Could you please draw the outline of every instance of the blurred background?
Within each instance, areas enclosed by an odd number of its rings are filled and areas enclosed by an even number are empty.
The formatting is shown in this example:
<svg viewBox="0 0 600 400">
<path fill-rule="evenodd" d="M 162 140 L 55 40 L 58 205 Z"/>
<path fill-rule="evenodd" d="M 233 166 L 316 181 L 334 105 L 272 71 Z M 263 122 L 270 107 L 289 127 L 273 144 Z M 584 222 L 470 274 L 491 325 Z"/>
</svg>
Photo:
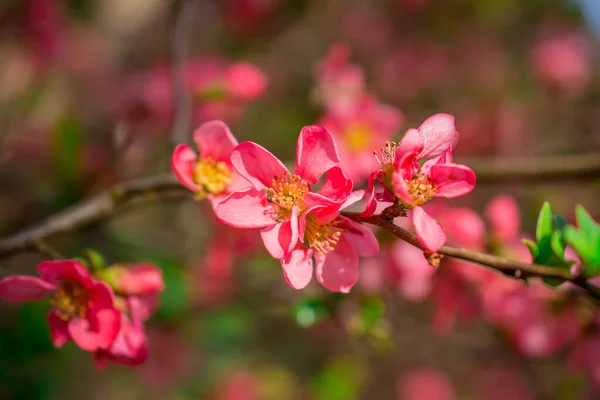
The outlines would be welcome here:
<svg viewBox="0 0 600 400">
<path fill-rule="evenodd" d="M 600 3 L 595 0 L 318 0 L 3 0 L 0 4 L 0 236 L 7 236 L 121 181 L 168 172 L 174 142 L 192 142 L 192 132 L 201 122 L 216 118 L 226 121 L 239 141 L 253 140 L 293 164 L 297 135 L 303 126 L 323 122 L 338 139 L 344 162 L 379 150 L 386 140 L 397 140 L 433 113 L 453 113 L 461 139 L 455 153 L 462 161 L 472 157 L 531 157 L 600 151 L 600 80 L 598 54 L 600 35 Z M 73 258 L 90 246 L 104 254 L 108 262 L 153 262 L 162 269 L 166 285 L 158 311 L 149 323 L 150 359 L 136 369 L 117 365 L 96 372 L 90 356 L 71 344 L 58 351 L 52 346 L 46 321 L 47 304 L 0 305 L 0 399 L 86 399 L 337 400 L 367 399 L 436 400 L 465 399 L 600 399 L 600 344 L 597 307 L 568 289 L 554 291 L 535 281 L 528 286 L 482 268 L 445 260 L 439 269 L 433 270 L 418 252 L 380 232 L 381 254 L 361 262 L 361 280 L 348 296 L 330 293 L 315 282 L 300 292 L 287 286 L 279 266 L 264 250 L 256 232 L 234 230 L 217 223 L 207 202 L 195 201 L 190 193 L 127 204 L 106 220 L 78 231 L 53 236 L 48 242 L 64 255 Z M 599 180 L 484 184 L 466 197 L 432 206 L 432 211 L 446 226 L 451 244 L 528 260 L 519 238 L 532 236 L 539 208 L 545 199 L 572 222 L 575 203 L 583 204 L 596 218 L 600 212 Z M 0 275 L 33 274 L 42 256 L 30 253 L 0 259 Z M 353 171 L 356 187 L 365 187 L 368 171 Z M 356 97 L 369 104 L 353 109 Z M 348 127 L 349 115 L 361 120 Z"/>
</svg>

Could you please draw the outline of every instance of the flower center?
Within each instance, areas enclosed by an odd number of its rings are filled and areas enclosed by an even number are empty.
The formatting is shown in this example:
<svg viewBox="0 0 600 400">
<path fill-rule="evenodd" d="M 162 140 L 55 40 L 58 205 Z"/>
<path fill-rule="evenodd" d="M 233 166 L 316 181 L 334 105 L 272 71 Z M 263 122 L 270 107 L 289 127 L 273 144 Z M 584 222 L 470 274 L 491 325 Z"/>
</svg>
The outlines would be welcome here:
<svg viewBox="0 0 600 400">
<path fill-rule="evenodd" d="M 317 251 L 318 254 L 323 255 L 330 251 L 333 251 L 340 239 L 342 232 L 337 226 L 341 221 L 337 219 L 327 224 L 319 224 L 314 214 L 310 214 L 306 217 L 305 240 L 309 246 Z"/>
<path fill-rule="evenodd" d="M 367 125 L 363 124 L 356 124 L 345 131 L 344 137 L 347 148 L 351 151 L 360 151 L 364 149 L 369 146 L 371 133 L 370 129 Z"/>
<path fill-rule="evenodd" d="M 196 162 L 194 174 L 194 179 L 195 183 L 201 186 L 202 190 L 196 194 L 196 197 L 200 199 L 204 198 L 208 194 L 221 194 L 232 181 L 232 172 L 229 166 L 224 161 L 216 161 L 209 157 L 205 158 L 201 158 Z"/>
<path fill-rule="evenodd" d="M 79 282 L 63 281 L 60 290 L 54 292 L 50 298 L 50 303 L 54 308 L 56 313 L 61 319 L 66 321 L 75 318 L 84 318 L 88 309 L 90 298 L 89 293 Z"/>
<path fill-rule="evenodd" d="M 414 205 L 420 206 L 426 203 L 431 200 L 434 196 L 437 190 L 435 185 L 428 176 L 421 174 L 416 174 L 408 183 L 409 189 L 409 193 L 411 194 Z"/>
<path fill-rule="evenodd" d="M 271 188 L 265 188 L 268 202 L 274 204 L 276 213 L 275 220 L 280 221 L 287 219 L 291 214 L 293 206 L 297 206 L 302 210 L 304 207 L 303 201 L 304 195 L 310 191 L 310 185 L 298 175 L 292 175 L 290 176 L 273 178 Z"/>
</svg>

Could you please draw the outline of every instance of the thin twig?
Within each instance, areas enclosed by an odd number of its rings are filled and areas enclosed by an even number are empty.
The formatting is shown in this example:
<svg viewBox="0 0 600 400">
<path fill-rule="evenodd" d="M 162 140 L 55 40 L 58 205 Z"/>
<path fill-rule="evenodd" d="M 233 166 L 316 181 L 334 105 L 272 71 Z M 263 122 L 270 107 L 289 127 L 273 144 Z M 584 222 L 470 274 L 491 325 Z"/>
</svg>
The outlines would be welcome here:
<svg viewBox="0 0 600 400">
<path fill-rule="evenodd" d="M 476 252 L 462 248 L 443 246 L 437 253 L 475 263 L 497 270 L 507 275 L 521 279 L 525 279 L 531 277 L 544 277 L 564 279 L 573 283 L 587 292 L 590 297 L 600 300 L 600 289 L 593 286 L 588 283 L 581 277 L 573 275 L 569 269 L 563 269 L 554 267 L 535 264 L 530 264 L 512 260 L 488 254 Z M 424 250 L 416 235 L 382 218 L 378 215 L 363 217 L 359 213 L 349 212 L 342 212 L 342 215 L 357 222 L 372 224 L 390 232 L 402 240 L 422 250 Z"/>
<path fill-rule="evenodd" d="M 29 250 L 38 250 L 39 243 L 48 237 L 58 233 L 74 230 L 98 221 L 112 214 L 118 206 L 135 198 L 151 196 L 156 193 L 169 192 L 177 190 L 185 190 L 171 174 L 164 174 L 123 183 L 72 206 L 50 217 L 34 226 L 17 233 L 0 241 L 0 258 Z"/>
<path fill-rule="evenodd" d="M 467 165 L 475 171 L 478 184 L 485 183 L 510 182 L 524 182 L 522 183 L 591 179 L 600 179 L 600 153 L 590 153 L 588 154 L 562 155 L 525 158 L 457 158 L 456 162 Z"/>
<path fill-rule="evenodd" d="M 176 17 L 174 25 L 171 43 L 171 61 L 172 67 L 171 72 L 172 86 L 172 90 L 174 101 L 175 112 L 172 130 L 172 142 L 174 146 L 180 143 L 184 143 L 188 134 L 192 109 L 192 103 L 191 96 L 186 86 L 185 62 L 187 57 L 188 39 L 188 30 L 195 15 L 195 10 L 198 0 L 183 0 Z"/>
</svg>

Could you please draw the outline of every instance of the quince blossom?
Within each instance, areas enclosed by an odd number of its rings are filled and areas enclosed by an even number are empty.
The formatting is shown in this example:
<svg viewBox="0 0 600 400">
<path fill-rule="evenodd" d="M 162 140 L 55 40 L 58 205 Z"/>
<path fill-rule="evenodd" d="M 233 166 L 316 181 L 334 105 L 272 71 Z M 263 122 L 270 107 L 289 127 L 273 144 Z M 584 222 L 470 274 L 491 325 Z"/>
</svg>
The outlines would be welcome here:
<svg viewBox="0 0 600 400">
<path fill-rule="evenodd" d="M 93 278 L 85 267 L 78 260 L 61 260 L 59 261 L 47 261 L 38 265 L 38 272 L 41 278 L 30 276 L 12 276 L 0 280 L 0 297 L 7 301 L 16 303 L 40 300 L 50 295 L 49 301 L 53 308 L 48 317 L 51 333 L 51 337 L 55 347 L 61 347 L 71 339 L 81 348 L 86 351 L 95 351 L 101 349 L 108 349 L 118 335 L 121 325 L 121 315 L 114 305 L 114 294 L 107 284 Z"/>
<path fill-rule="evenodd" d="M 453 116 L 446 114 L 436 114 L 429 118 L 417 129 L 410 129 L 398 145 L 389 142 L 383 149 L 382 168 L 372 173 L 369 178 L 369 200 L 363 215 L 373 215 L 377 201 L 401 201 L 404 206 L 412 209 L 412 221 L 421 245 L 428 251 L 435 252 L 446 242 L 446 235 L 442 226 L 421 207 L 435 197 L 453 198 L 469 193 L 475 186 L 476 179 L 473 171 L 466 166 L 452 163 L 452 151 L 458 140 L 458 133 L 455 128 Z M 384 192 L 375 194 L 374 183 L 378 180 L 383 183 Z M 429 159 L 421 167 L 418 162 L 424 159 Z"/>
<path fill-rule="evenodd" d="M 231 161 L 238 173 L 249 181 L 253 187 L 230 195 L 217 206 L 215 213 L 220 221 L 237 228 L 261 228 L 261 237 L 268 252 L 281 263 L 286 280 L 293 288 L 300 289 L 306 286 L 312 278 L 313 254 L 317 260 L 317 277 L 324 286 L 333 291 L 348 291 L 358 277 L 358 254 L 364 255 L 376 253 L 378 248 L 372 233 L 359 225 L 339 216 L 340 210 L 362 198 L 363 192 L 352 192 L 352 181 L 348 180 L 338 166 L 339 158 L 333 137 L 325 128 L 316 125 L 304 127 L 299 135 L 294 173 L 290 173 L 280 160 L 267 150 L 252 141 L 239 144 L 232 152 Z M 326 171 L 327 173 L 323 186 L 315 193 L 312 188 Z"/>
<path fill-rule="evenodd" d="M 246 188 L 250 185 L 234 170 L 230 160 L 231 151 L 239 144 L 225 123 L 219 120 L 214 120 L 202 124 L 194 133 L 194 139 L 199 149 L 199 157 L 187 144 L 179 144 L 172 153 L 171 166 L 173 172 L 181 184 L 194 192 L 197 199 L 207 198 L 214 208 L 218 202 L 234 191 Z"/>
</svg>

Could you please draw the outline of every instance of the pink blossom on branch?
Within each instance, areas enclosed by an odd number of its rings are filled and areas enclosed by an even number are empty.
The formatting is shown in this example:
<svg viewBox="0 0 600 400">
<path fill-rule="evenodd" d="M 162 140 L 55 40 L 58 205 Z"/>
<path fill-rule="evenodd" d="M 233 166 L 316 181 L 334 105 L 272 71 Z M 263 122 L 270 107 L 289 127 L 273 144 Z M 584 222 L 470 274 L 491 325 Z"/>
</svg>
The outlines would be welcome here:
<svg viewBox="0 0 600 400">
<path fill-rule="evenodd" d="M 230 160 L 231 151 L 239 144 L 225 123 L 218 120 L 203 123 L 194 133 L 194 140 L 199 149 L 199 157 L 187 144 L 179 144 L 175 149 L 171 158 L 171 169 L 181 184 L 194 192 L 197 199 L 207 198 L 214 208 L 218 202 L 234 191 L 249 187 L 248 182 L 235 171 Z"/>
<path fill-rule="evenodd" d="M 358 277 L 358 254 L 364 255 L 376 253 L 378 248 L 372 233 L 361 226 L 339 216 L 340 210 L 362 198 L 362 192 L 352 192 L 353 185 L 338 166 L 339 158 L 333 137 L 324 127 L 314 125 L 303 128 L 298 139 L 297 154 L 294 173 L 290 173 L 280 160 L 258 144 L 251 142 L 242 143 L 232 152 L 231 161 L 238 173 L 249 181 L 253 188 L 233 193 L 220 203 L 215 210 L 218 220 L 237 228 L 261 228 L 261 237 L 268 252 L 281 262 L 285 278 L 292 287 L 300 290 L 311 281 L 313 270 L 313 254 L 317 262 L 317 276 L 320 282 L 330 290 L 348 292 Z M 326 171 L 327 173 L 323 186 L 315 193 L 312 187 Z"/>
<path fill-rule="evenodd" d="M 32 276 L 12 276 L 0 280 L 0 297 L 7 301 L 16 303 L 40 300 L 49 296 L 52 309 L 48 317 L 52 341 L 56 347 L 61 347 L 71 339 L 83 350 L 90 351 L 109 348 L 118 335 L 121 324 L 121 315 L 114 305 L 114 294 L 108 285 L 93 278 L 85 267 L 78 260 L 45 261 L 38 266 L 39 278 Z"/>
<path fill-rule="evenodd" d="M 447 114 L 437 114 L 430 117 L 417 129 L 410 129 L 397 145 L 390 143 L 382 149 L 381 168 L 371 173 L 369 180 L 369 196 L 367 205 L 363 215 L 373 215 L 377 201 L 401 201 L 404 206 L 412 209 L 412 221 L 421 245 L 428 251 L 435 252 L 446 242 L 446 235 L 443 227 L 421 207 L 435 197 L 453 198 L 469 193 L 475 186 L 476 179 L 473 171 L 466 166 L 452 163 L 452 151 L 458 141 L 459 135 L 454 126 L 454 117 Z M 381 182 L 385 190 L 381 193 L 375 193 L 375 181 Z M 418 161 L 428 159 L 421 167 Z"/>
</svg>

